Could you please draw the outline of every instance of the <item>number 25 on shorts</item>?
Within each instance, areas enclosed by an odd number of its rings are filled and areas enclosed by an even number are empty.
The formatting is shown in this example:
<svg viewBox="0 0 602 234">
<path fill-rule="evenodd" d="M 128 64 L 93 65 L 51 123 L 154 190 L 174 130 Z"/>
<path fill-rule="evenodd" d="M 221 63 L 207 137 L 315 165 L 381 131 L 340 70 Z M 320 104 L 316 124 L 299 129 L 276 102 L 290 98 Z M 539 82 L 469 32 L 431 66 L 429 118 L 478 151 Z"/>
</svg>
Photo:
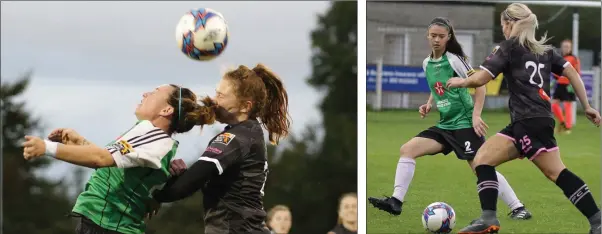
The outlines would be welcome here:
<svg viewBox="0 0 602 234">
<path fill-rule="evenodd" d="M 524 135 L 519 141 L 521 144 L 523 153 L 527 153 L 532 147 L 531 145 L 531 141 L 528 135 Z"/>
</svg>

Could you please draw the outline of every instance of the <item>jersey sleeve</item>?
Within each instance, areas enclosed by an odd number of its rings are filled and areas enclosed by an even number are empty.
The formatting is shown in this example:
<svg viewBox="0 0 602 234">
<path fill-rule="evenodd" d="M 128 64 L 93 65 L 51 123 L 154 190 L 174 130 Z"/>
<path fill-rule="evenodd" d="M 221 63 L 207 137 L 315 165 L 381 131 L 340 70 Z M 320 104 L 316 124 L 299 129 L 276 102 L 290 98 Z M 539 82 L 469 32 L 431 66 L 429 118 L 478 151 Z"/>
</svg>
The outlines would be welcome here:
<svg viewBox="0 0 602 234">
<path fill-rule="evenodd" d="M 561 77 L 564 70 L 567 66 L 571 65 L 571 63 L 564 59 L 561 55 L 554 51 L 552 52 L 551 65 L 551 69 L 552 73 L 557 75 Z"/>
<path fill-rule="evenodd" d="M 500 45 L 496 46 L 492 53 L 485 60 L 480 67 L 482 69 L 488 72 L 492 77 L 494 79 L 507 68 L 510 60 L 510 44 L 502 42 Z"/>
<path fill-rule="evenodd" d="M 468 62 L 466 59 L 454 54 L 447 52 L 451 55 L 449 55 L 449 60 L 451 65 L 453 69 L 457 74 L 458 75 L 463 78 L 467 78 L 476 72 L 474 70 L 472 67 Z"/>
<path fill-rule="evenodd" d="M 214 139 L 206 149 L 202 155 L 199 159 L 200 160 L 211 162 L 216 166 L 219 176 L 230 166 L 238 162 L 243 156 L 247 150 L 244 143 L 243 143 L 242 139 L 234 134 L 226 132 L 219 135 Z"/>
<path fill-rule="evenodd" d="M 147 167 L 155 169 L 158 169 L 162 167 L 161 161 L 164 157 L 175 153 L 174 147 L 175 141 L 165 133 L 154 131 L 150 131 L 145 134 L 130 138 L 129 140 L 121 139 L 105 147 L 112 155 L 117 167 L 121 168 L 142 167 Z"/>
<path fill-rule="evenodd" d="M 428 57 L 424 59 L 422 65 L 423 71 L 426 72 L 426 67 L 428 63 L 429 59 L 429 57 Z"/>
</svg>

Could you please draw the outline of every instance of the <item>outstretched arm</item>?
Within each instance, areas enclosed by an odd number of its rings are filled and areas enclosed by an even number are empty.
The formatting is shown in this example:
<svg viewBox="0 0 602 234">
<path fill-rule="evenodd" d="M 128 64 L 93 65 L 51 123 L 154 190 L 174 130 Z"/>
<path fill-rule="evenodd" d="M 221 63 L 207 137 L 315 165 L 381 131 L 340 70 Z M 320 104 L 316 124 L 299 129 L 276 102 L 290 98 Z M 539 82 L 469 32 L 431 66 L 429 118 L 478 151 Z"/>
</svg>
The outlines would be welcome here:
<svg viewBox="0 0 602 234">
<path fill-rule="evenodd" d="M 141 167 L 147 167 L 155 169 L 161 168 L 161 161 L 164 156 L 176 153 L 173 149 L 175 142 L 165 133 L 154 131 L 148 131 L 155 128 L 149 121 L 144 121 L 139 123 L 129 132 L 125 134 L 129 140 L 123 138 L 105 147 L 99 147 L 89 142 L 74 131 L 70 129 L 59 129 L 54 131 L 49 136 L 49 138 L 42 147 L 49 150 L 46 154 L 60 160 L 74 164 L 91 168 L 111 167 L 116 166 L 120 168 Z M 144 133 L 142 134 L 129 134 L 133 129 Z M 67 142 L 67 144 L 60 144 L 55 141 Z"/>
<path fill-rule="evenodd" d="M 481 69 L 463 81 L 461 81 L 458 79 L 450 79 L 447 84 L 447 87 L 463 87 L 474 88 L 482 86 L 486 84 L 493 79 L 499 74 L 503 72 L 507 67 L 509 63 L 509 59 L 510 49 L 512 47 L 504 43 L 509 43 L 509 41 L 505 41 L 505 42 L 496 47 L 492 53 L 485 60 L 480 67 Z"/>
<path fill-rule="evenodd" d="M 475 88 L 480 87 L 486 84 L 490 81 L 491 81 L 493 77 L 487 71 L 483 70 L 479 70 L 465 80 L 464 85 L 461 87 L 470 88 Z"/>
<path fill-rule="evenodd" d="M 116 165 L 115 161 L 109 150 L 90 144 L 88 145 L 70 145 L 58 144 L 56 153 L 55 158 L 72 164 L 83 166 L 91 168 L 111 167 Z"/>
<path fill-rule="evenodd" d="M 157 190 L 153 193 L 153 197 L 156 201 L 161 203 L 172 202 L 186 198 L 192 195 L 197 191 L 202 188 L 203 185 L 213 177 L 218 176 L 218 170 L 212 162 L 200 160 L 195 163 L 181 175 L 169 180 L 162 190 Z"/>
<path fill-rule="evenodd" d="M 223 133 L 215 138 L 212 142 L 206 149 L 202 156 L 187 170 L 181 175 L 167 182 L 162 190 L 153 191 L 153 198 L 158 202 L 171 202 L 186 198 L 192 195 L 197 191 L 204 186 L 206 182 L 213 178 L 222 174 L 224 170 L 237 161 L 242 155 L 242 148 L 238 138 L 234 134 L 228 133 Z"/>
</svg>

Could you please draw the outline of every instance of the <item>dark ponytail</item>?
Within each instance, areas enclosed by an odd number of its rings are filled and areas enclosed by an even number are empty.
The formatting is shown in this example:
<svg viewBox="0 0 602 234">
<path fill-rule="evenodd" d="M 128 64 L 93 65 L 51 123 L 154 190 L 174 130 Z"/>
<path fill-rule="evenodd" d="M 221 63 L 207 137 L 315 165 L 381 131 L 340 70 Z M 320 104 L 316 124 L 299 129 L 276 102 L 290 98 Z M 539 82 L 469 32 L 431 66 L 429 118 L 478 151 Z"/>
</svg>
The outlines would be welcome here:
<svg viewBox="0 0 602 234">
<path fill-rule="evenodd" d="M 214 124 L 216 117 L 215 110 L 216 106 L 208 96 L 200 101 L 205 105 L 200 105 L 198 104 L 196 95 L 190 89 L 171 84 L 174 89 L 168 100 L 168 104 L 174 107 L 174 111 L 169 129 L 169 133 L 182 133 L 190 131 L 194 126 L 198 125 L 202 127 L 207 124 Z"/>
<path fill-rule="evenodd" d="M 291 122 L 289 117 L 288 108 L 288 95 L 280 79 L 268 68 L 262 64 L 258 64 L 255 68 L 252 69 L 261 79 L 265 85 L 267 97 L 262 109 L 258 110 L 258 116 L 266 129 L 268 130 L 269 136 L 269 141 L 273 144 L 278 144 L 280 139 L 288 135 Z"/>
<path fill-rule="evenodd" d="M 450 21 L 446 18 L 442 17 L 436 17 L 436 18 L 432 20 L 429 26 L 429 28 L 434 25 L 437 25 L 445 27 L 448 29 L 450 38 L 447 42 L 446 47 L 446 51 L 457 55 L 466 60 L 468 59 L 456 37 L 454 28 Z"/>
</svg>

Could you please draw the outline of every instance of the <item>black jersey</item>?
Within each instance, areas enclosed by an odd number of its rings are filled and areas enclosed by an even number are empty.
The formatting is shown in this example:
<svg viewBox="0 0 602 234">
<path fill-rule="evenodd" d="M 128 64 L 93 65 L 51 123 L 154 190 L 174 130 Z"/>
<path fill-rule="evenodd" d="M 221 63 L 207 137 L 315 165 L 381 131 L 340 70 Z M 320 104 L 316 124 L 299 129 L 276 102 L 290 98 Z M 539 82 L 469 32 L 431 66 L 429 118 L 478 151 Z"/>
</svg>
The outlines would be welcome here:
<svg viewBox="0 0 602 234">
<path fill-rule="evenodd" d="M 562 75 L 563 69 L 570 64 L 561 56 L 552 50 L 547 51 L 544 55 L 537 55 L 532 53 L 525 47 L 519 45 L 518 40 L 513 37 L 500 43 L 492 53 L 486 59 L 480 67 L 487 71 L 495 78 L 498 74 L 502 73 L 508 84 L 508 89 L 510 94 L 509 101 L 509 106 L 511 117 L 511 121 L 515 122 L 523 119 L 539 117 L 546 117 L 553 118 L 549 96 L 551 73 Z"/>
<path fill-rule="evenodd" d="M 221 133 L 212 139 L 202 156 L 198 159 L 214 163 L 220 176 L 214 176 L 201 188 L 204 195 L 203 200 L 205 211 L 205 233 L 269 233 L 264 224 L 266 216 L 263 205 L 263 188 L 266 181 L 268 171 L 267 160 L 267 152 L 262 128 L 259 122 L 253 119 L 245 121 L 233 126 L 229 126 Z"/>
<path fill-rule="evenodd" d="M 347 229 L 341 224 L 337 224 L 329 233 L 330 234 L 357 234 L 357 231 L 351 231 Z"/>
</svg>

